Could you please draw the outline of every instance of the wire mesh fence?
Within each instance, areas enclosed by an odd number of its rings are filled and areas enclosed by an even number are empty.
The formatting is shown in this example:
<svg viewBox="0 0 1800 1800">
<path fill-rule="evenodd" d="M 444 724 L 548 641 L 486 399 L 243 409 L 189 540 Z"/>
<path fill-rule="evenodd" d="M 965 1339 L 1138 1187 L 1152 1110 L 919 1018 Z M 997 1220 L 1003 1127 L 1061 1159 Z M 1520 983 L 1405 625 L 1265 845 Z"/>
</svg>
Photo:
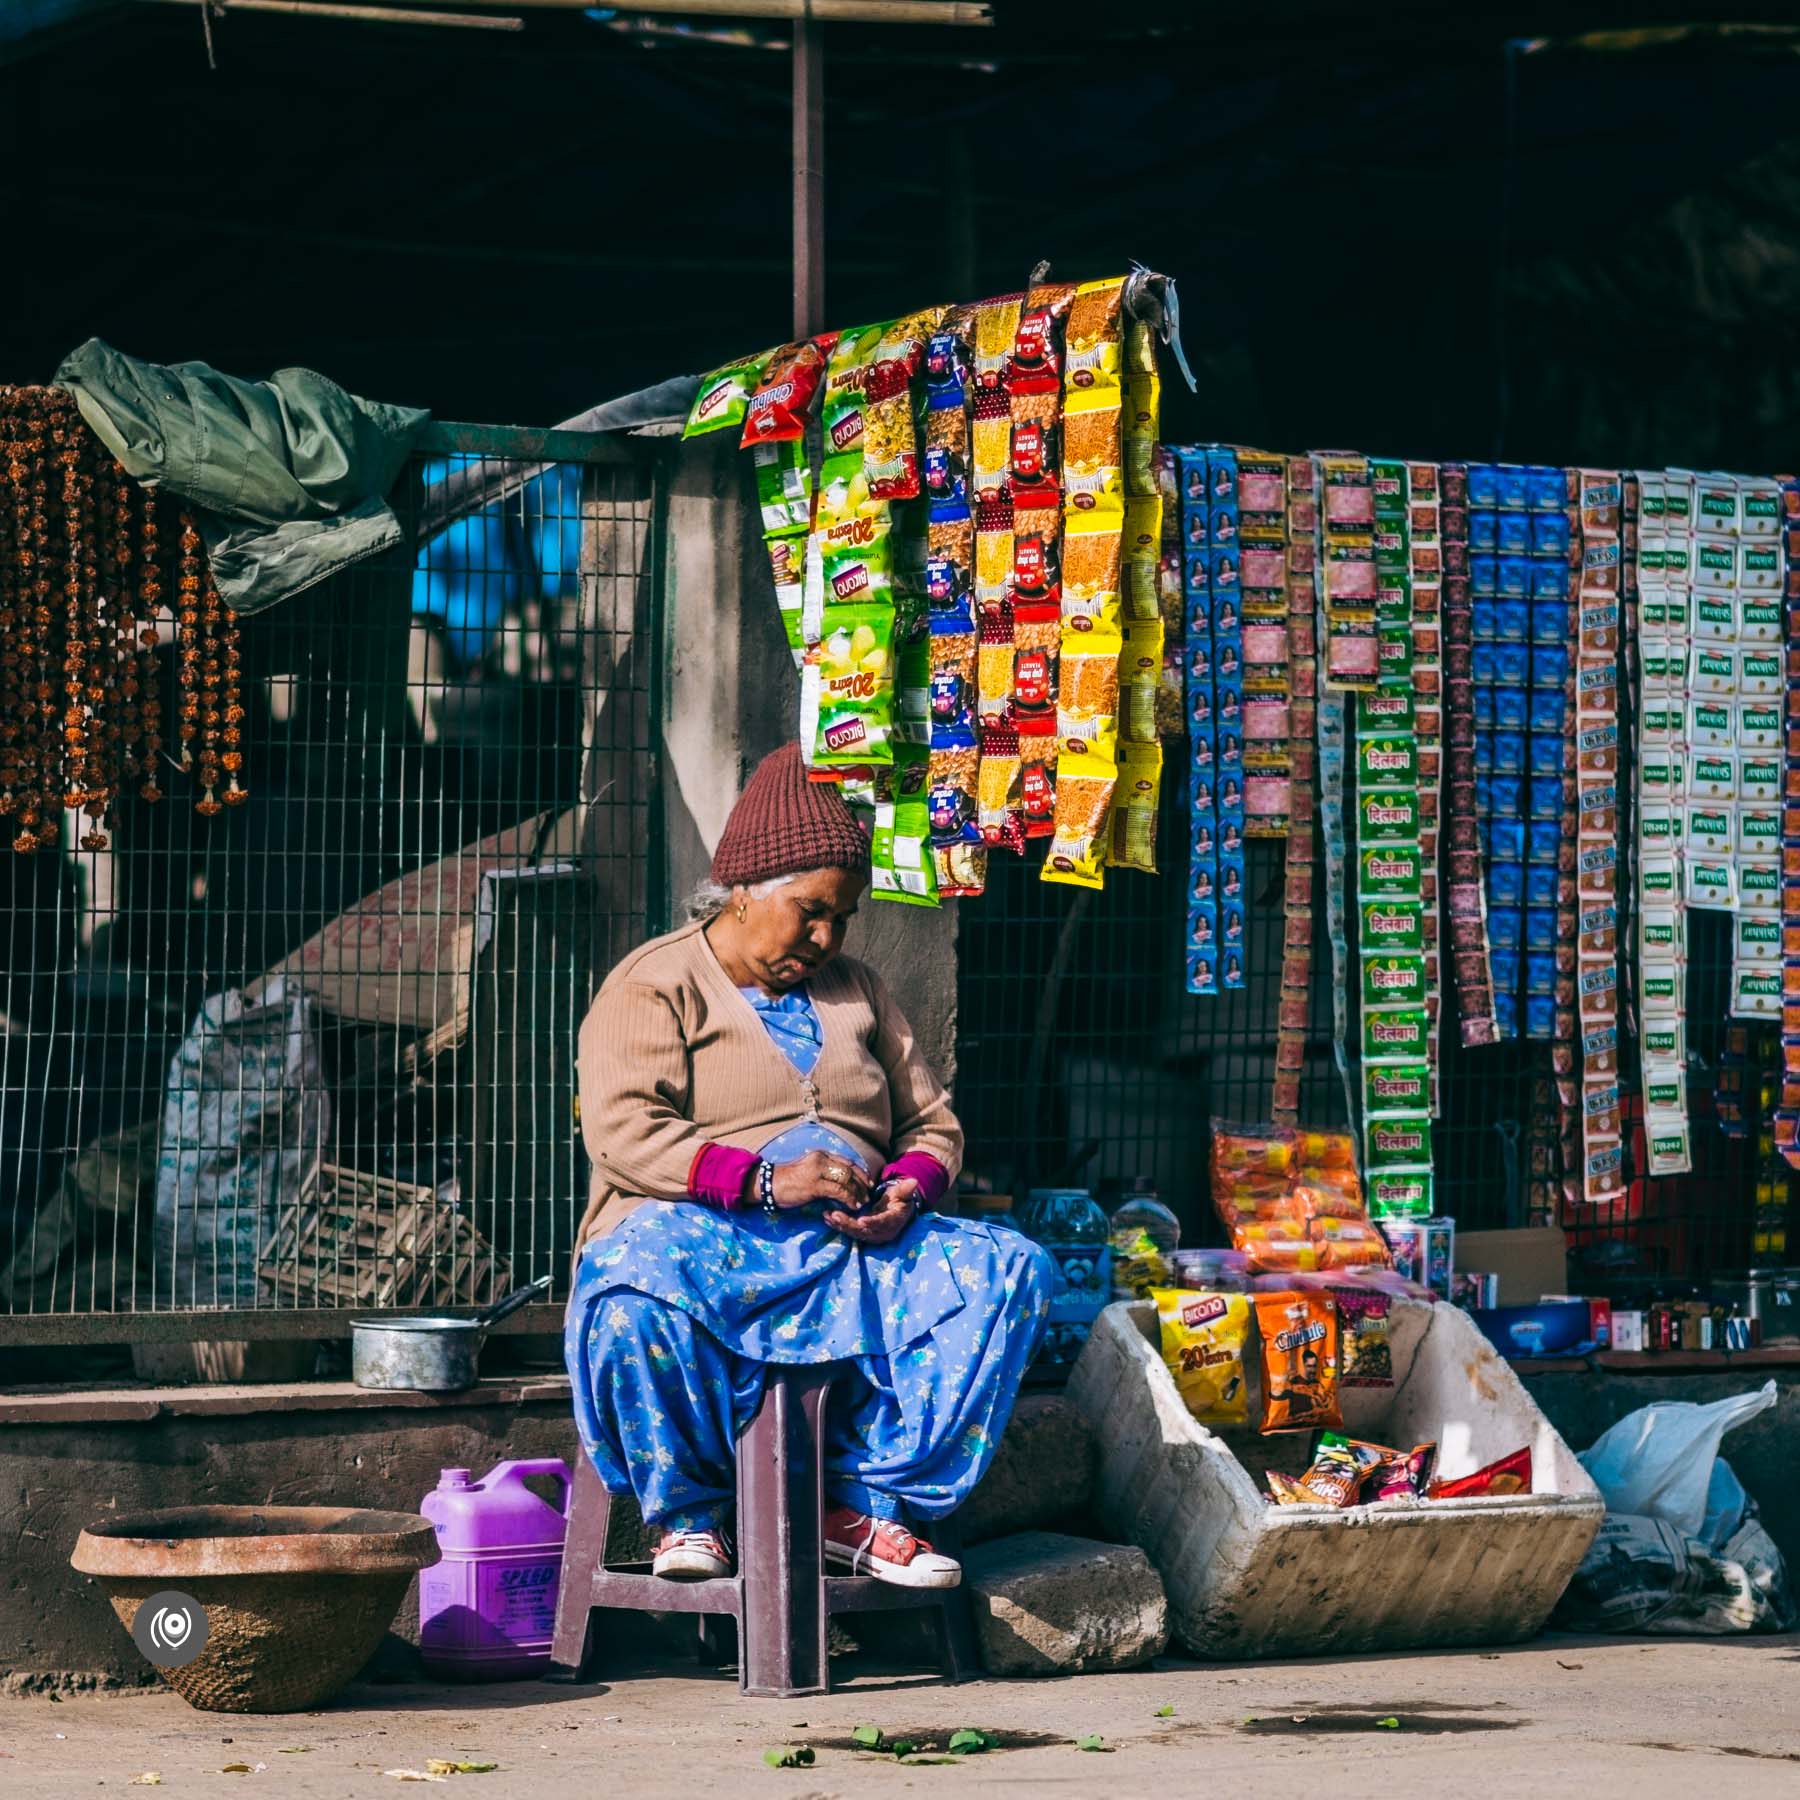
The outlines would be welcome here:
<svg viewBox="0 0 1800 1800">
<path fill-rule="evenodd" d="M 9 951 L 0 984 L 0 1342 L 90 1318 L 95 1334 L 131 1338 L 131 1318 L 159 1313 L 468 1305 L 565 1266 L 587 1184 L 574 1117 L 574 1036 L 596 975 L 640 938 L 660 901 L 652 734 L 659 607 L 653 552 L 654 467 L 649 454 L 589 435 L 434 426 L 394 500 L 417 551 L 364 563 L 243 623 L 245 805 L 201 818 L 173 776 L 164 802 L 127 808 L 104 851 L 53 850 L 0 862 Z M 179 653 L 173 626 L 158 654 Z"/>
<path fill-rule="evenodd" d="M 1003 1192 L 1076 1180 L 1101 1192 L 1144 1176 L 1182 1219 L 1185 1242 L 1223 1242 L 1207 1190 L 1208 1119 L 1266 1120 L 1271 1095 L 1281 971 L 1283 844 L 1251 841 L 1246 986 L 1205 999 L 1185 993 L 1185 885 L 1178 865 L 1151 880 L 1118 873 L 1101 893 L 1075 894 L 1039 881 L 1037 867 L 995 856 L 983 901 L 963 907 L 959 931 L 958 1106 L 969 1138 L 968 1167 Z M 1600 1275 L 1685 1280 L 1785 1257 L 1759 1217 L 1756 1142 L 1725 1138 L 1711 1116 L 1731 962 L 1727 918 L 1690 913 L 1689 1016 L 1695 1167 L 1689 1176 L 1636 1181 L 1612 1204 L 1543 1210 L 1530 1204 L 1529 1134 L 1535 1087 L 1548 1077 L 1547 1046 L 1519 1042 L 1463 1051 L 1452 1028 L 1441 1034 L 1441 1119 L 1433 1130 L 1439 1206 L 1465 1230 L 1561 1223 L 1575 1253 Z M 1332 961 L 1324 939 L 1323 852 L 1315 856 L 1315 946 L 1301 1122 L 1324 1127 L 1347 1123 L 1347 1095 L 1332 1052 Z M 1165 794 L 1159 841 L 1179 860 L 1186 837 L 1179 781 Z M 1779 1217 L 1790 1187 L 1785 1170 L 1772 1180 Z"/>
</svg>

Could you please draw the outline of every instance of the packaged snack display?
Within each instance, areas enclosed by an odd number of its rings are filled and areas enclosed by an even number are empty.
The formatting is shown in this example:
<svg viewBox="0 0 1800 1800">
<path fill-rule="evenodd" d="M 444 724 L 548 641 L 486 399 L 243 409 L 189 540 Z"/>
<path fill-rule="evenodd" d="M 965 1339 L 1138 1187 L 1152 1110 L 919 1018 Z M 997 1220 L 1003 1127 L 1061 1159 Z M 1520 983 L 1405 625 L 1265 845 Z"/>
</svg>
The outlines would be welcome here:
<svg viewBox="0 0 1800 1800">
<path fill-rule="evenodd" d="M 858 604 L 829 608 L 826 633 L 803 671 L 802 696 L 803 739 L 811 766 L 823 768 L 864 766 L 872 761 L 891 760 L 894 707 L 894 618 L 892 608 L 878 604 Z"/>
<path fill-rule="evenodd" d="M 783 346 L 770 356 L 745 405 L 742 447 L 749 448 L 768 442 L 801 440 L 805 435 L 806 422 L 824 376 L 827 356 L 835 341 L 831 333 L 823 337 Z"/>
<path fill-rule="evenodd" d="M 1342 1363 L 1341 1381 L 1345 1387 L 1390 1387 L 1394 1384 L 1390 1329 L 1391 1297 L 1387 1294 L 1339 1285 L 1330 1290 L 1338 1310 Z"/>
<path fill-rule="evenodd" d="M 1338 1399 L 1338 1324 L 1335 1304 L 1329 1295 L 1296 1291 L 1254 1295 L 1261 1358 L 1262 1414 L 1259 1429 L 1266 1434 L 1300 1430 L 1343 1428 Z"/>
<path fill-rule="evenodd" d="M 702 379 L 683 430 L 684 439 L 722 429 L 740 427 L 744 421 L 750 395 L 773 352 L 765 351 L 719 368 Z"/>
<path fill-rule="evenodd" d="M 1328 1431 L 1322 1434 L 1311 1465 L 1300 1479 L 1299 1486 L 1314 1503 L 1344 1508 L 1357 1504 L 1365 1479 L 1380 1460 L 1379 1453 L 1371 1454 L 1373 1447 L 1356 1443 L 1337 1433 Z"/>
<path fill-rule="evenodd" d="M 1532 1457 L 1530 1447 L 1525 1447 L 1469 1475 L 1446 1481 L 1438 1480 L 1430 1483 L 1429 1494 L 1434 1499 L 1513 1495 L 1532 1492 Z"/>
<path fill-rule="evenodd" d="M 1374 1501 L 1407 1500 L 1427 1497 L 1437 1459 L 1437 1444 L 1424 1443 L 1405 1453 L 1392 1450 L 1382 1450 L 1380 1461 L 1365 1488 L 1365 1498 Z"/>
<path fill-rule="evenodd" d="M 1250 1300 L 1240 1293 L 1200 1293 L 1159 1288 L 1150 1295 L 1158 1309 L 1163 1357 L 1192 1416 L 1202 1424 L 1226 1426 L 1245 1423 L 1248 1402 L 1243 1363 L 1250 1316 Z"/>
</svg>

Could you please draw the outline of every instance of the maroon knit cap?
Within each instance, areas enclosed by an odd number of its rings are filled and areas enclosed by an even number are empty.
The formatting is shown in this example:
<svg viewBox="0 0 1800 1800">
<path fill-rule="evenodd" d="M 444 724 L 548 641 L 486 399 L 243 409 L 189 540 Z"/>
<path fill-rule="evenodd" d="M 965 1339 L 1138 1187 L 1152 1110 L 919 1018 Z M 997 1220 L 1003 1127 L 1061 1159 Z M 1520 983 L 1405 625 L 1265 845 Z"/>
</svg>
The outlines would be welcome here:
<svg viewBox="0 0 1800 1800">
<path fill-rule="evenodd" d="M 808 780 L 798 743 L 789 743 L 765 758 L 756 769 L 730 813 L 712 860 L 712 876 L 722 886 L 752 885 L 760 881 L 827 868 L 867 873 L 870 861 L 869 843 L 836 784 Z"/>
</svg>

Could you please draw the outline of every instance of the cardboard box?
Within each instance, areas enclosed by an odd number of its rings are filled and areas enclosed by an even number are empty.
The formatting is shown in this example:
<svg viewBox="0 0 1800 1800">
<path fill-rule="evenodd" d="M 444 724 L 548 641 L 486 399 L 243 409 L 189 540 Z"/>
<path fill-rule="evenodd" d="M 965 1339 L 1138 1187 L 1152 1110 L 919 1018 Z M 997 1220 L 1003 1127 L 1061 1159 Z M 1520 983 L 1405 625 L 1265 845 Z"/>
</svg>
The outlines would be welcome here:
<svg viewBox="0 0 1800 1800">
<path fill-rule="evenodd" d="M 1645 1325 L 1644 1314 L 1637 1310 L 1619 1310 L 1612 1314 L 1611 1324 L 1614 1349 L 1621 1352 L 1640 1353 L 1645 1350 Z"/>
<path fill-rule="evenodd" d="M 1503 1306 L 1536 1304 L 1541 1294 L 1565 1292 L 1568 1285 L 1566 1236 L 1560 1227 L 1540 1227 L 1457 1233 L 1456 1260 L 1458 1267 L 1495 1273 L 1498 1277 L 1498 1303 Z"/>
</svg>

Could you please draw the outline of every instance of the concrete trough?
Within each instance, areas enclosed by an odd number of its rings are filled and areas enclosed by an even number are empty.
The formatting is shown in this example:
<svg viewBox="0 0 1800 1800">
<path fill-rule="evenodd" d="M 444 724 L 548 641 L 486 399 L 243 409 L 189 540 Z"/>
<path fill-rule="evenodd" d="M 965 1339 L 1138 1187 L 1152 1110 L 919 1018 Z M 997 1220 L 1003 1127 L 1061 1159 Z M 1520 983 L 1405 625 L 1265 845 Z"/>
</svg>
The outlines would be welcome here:
<svg viewBox="0 0 1800 1800">
<path fill-rule="evenodd" d="M 1428 1440 L 1440 1444 L 1439 1475 L 1460 1478 L 1528 1444 L 1533 1452 L 1533 1493 L 1506 1497 L 1368 1504 L 1347 1509 L 1272 1506 L 1262 1482 L 1265 1469 L 1302 1470 L 1311 1442 L 1308 1433 L 1263 1438 L 1251 1428 L 1221 1436 L 1192 1420 L 1160 1356 L 1156 1309 L 1147 1303 L 1116 1303 L 1101 1316 L 1070 1379 L 1068 1397 L 1094 1428 L 1101 1446 L 1097 1509 L 1111 1535 L 1143 1547 L 1165 1580 L 1173 1635 L 1201 1658 L 1225 1660 L 1513 1642 L 1539 1632 L 1599 1527 L 1605 1507 L 1597 1489 L 1506 1363 L 1459 1308 L 1396 1300 L 1392 1316 L 1393 1388 L 1343 1391 L 1347 1433 L 1403 1449 Z"/>
</svg>

